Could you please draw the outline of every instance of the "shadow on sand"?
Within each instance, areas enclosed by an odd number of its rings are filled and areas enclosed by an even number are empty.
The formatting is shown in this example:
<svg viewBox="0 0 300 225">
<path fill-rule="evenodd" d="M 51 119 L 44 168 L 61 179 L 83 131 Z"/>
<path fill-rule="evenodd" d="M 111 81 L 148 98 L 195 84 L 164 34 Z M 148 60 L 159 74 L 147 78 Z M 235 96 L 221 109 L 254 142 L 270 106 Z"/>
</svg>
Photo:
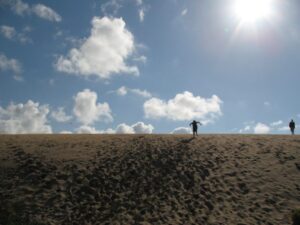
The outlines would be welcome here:
<svg viewBox="0 0 300 225">
<path fill-rule="evenodd" d="M 189 143 L 194 139 L 196 138 L 194 137 L 190 137 L 192 138 L 181 140 L 181 143 Z"/>
</svg>

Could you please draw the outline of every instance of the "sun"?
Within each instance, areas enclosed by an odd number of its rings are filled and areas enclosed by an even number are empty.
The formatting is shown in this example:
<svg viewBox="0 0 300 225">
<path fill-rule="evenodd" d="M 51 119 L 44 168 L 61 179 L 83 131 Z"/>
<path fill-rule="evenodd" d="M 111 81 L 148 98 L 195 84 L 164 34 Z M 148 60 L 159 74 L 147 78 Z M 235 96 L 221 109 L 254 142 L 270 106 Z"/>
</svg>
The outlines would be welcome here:
<svg viewBox="0 0 300 225">
<path fill-rule="evenodd" d="M 252 22 L 250 23 L 256 22 L 269 17 L 271 13 L 272 3 L 271 5 L 271 0 L 236 0 L 236 4 L 235 5 L 234 10 L 239 20 L 243 22 Z"/>
</svg>

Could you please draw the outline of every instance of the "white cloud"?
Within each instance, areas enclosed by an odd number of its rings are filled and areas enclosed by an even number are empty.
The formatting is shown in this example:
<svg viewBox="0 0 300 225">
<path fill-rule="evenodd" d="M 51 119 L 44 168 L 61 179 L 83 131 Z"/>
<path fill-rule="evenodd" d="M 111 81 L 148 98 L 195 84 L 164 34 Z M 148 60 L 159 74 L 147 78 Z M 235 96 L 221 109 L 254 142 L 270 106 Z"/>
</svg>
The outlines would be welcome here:
<svg viewBox="0 0 300 225">
<path fill-rule="evenodd" d="M 61 134 L 73 134 L 71 133 L 73 132 L 64 130 L 59 133 Z"/>
<path fill-rule="evenodd" d="M 14 12 L 19 15 L 24 15 L 25 13 L 29 14 L 31 10 L 30 9 L 29 5 L 20 0 L 17 0 L 13 1 L 7 1 L 10 2 L 11 7 Z"/>
<path fill-rule="evenodd" d="M 118 125 L 115 132 L 118 134 L 151 134 L 153 132 L 154 128 L 151 124 L 148 124 L 148 125 L 142 122 L 138 122 L 132 125 L 131 126 L 124 123 Z"/>
<path fill-rule="evenodd" d="M 18 33 L 17 32 L 15 28 L 10 26 L 4 25 L 3 24 L 0 28 L 0 31 L 2 35 L 6 38 L 10 40 L 16 40 L 22 43 L 29 43 L 33 41 L 27 36 L 28 30 L 27 27 L 24 28 L 22 32 Z"/>
<path fill-rule="evenodd" d="M 10 26 L 2 25 L 0 28 L 1 33 L 5 38 L 9 39 L 13 39 L 16 34 L 16 32 L 15 28 Z"/>
<path fill-rule="evenodd" d="M 280 131 L 289 131 L 290 130 L 289 126 L 284 126 L 277 129 Z"/>
<path fill-rule="evenodd" d="M 143 1 L 144 0 L 136 0 L 135 3 L 136 1 L 136 5 L 138 9 L 138 13 L 140 22 L 143 22 L 144 21 L 146 12 L 149 10 L 149 6 L 146 6 Z"/>
<path fill-rule="evenodd" d="M 52 9 L 49 7 L 42 4 L 37 4 L 32 7 L 32 11 L 38 16 L 41 18 L 54 22 L 60 22 L 62 20 L 61 16 Z"/>
<path fill-rule="evenodd" d="M 101 132 L 97 130 L 93 127 L 87 126 L 88 125 L 84 125 L 76 129 L 76 133 L 83 134 L 96 134 Z"/>
<path fill-rule="evenodd" d="M 97 93 L 89 90 L 90 89 L 86 89 L 81 92 L 78 92 L 76 96 L 74 97 L 75 103 L 73 111 L 79 122 L 80 122 L 85 125 L 89 125 L 92 124 L 97 121 L 106 121 L 108 122 L 113 120 L 113 118 L 111 114 L 111 110 L 109 104 L 105 102 L 103 103 L 97 103 L 97 97 L 98 99 Z"/>
<path fill-rule="evenodd" d="M 129 91 L 135 94 L 145 98 L 151 98 L 152 96 L 153 95 L 149 92 L 145 90 L 135 89 L 129 89 Z"/>
<path fill-rule="evenodd" d="M 187 91 L 177 94 L 174 98 L 167 101 L 162 100 L 157 98 L 152 98 L 148 100 L 144 103 L 144 111 L 146 118 L 152 118 L 156 119 L 161 118 L 165 118 L 170 119 L 176 121 L 182 121 L 187 120 L 200 119 L 203 124 L 206 124 L 213 121 L 222 115 L 221 107 L 222 101 L 218 96 L 214 95 L 210 98 L 206 99 L 200 96 L 195 96 L 191 93 Z"/>
<path fill-rule="evenodd" d="M 115 130 L 108 128 L 110 129 L 104 130 L 98 130 L 94 127 L 89 126 L 85 125 L 84 125 L 82 126 L 81 126 L 75 130 L 76 133 L 83 134 L 115 134 L 116 132 Z"/>
<path fill-rule="evenodd" d="M 257 123 L 255 127 L 254 128 L 254 133 L 257 134 L 265 134 L 270 133 L 271 129 L 268 125 L 261 123 Z"/>
<path fill-rule="evenodd" d="M 8 71 L 9 70 L 15 73 L 20 73 L 22 69 L 21 70 L 21 65 L 18 60 L 14 59 L 10 59 L 6 57 L 7 56 L 1 53 L 0 54 L 0 70 L 4 71 Z"/>
<path fill-rule="evenodd" d="M 144 122 L 136 122 L 138 123 L 134 124 L 131 126 L 136 134 L 143 134 L 141 133 L 147 134 L 151 134 L 153 132 L 154 128 L 151 124 L 147 124 L 149 125 L 142 123 Z"/>
<path fill-rule="evenodd" d="M 146 124 L 142 122 L 138 122 L 132 125 L 127 125 L 126 123 L 122 123 L 117 126 L 116 129 L 111 129 L 111 128 L 104 130 L 98 130 L 94 127 L 86 125 L 81 126 L 75 130 L 76 133 L 95 134 L 99 133 L 100 134 L 150 134 L 153 132 L 154 128 L 151 124 Z"/>
<path fill-rule="evenodd" d="M 247 133 L 251 131 L 252 129 L 253 128 L 249 125 L 246 125 L 244 128 L 239 130 L 239 133 Z"/>
<path fill-rule="evenodd" d="M 59 107 L 58 109 L 51 112 L 51 114 L 52 118 L 56 120 L 58 122 L 67 122 L 71 120 L 72 118 L 72 116 L 66 114 L 63 107 Z"/>
<path fill-rule="evenodd" d="M 271 103 L 267 101 L 265 101 L 264 104 L 264 106 L 268 107 L 271 106 Z"/>
<path fill-rule="evenodd" d="M 124 86 L 120 87 L 120 88 L 116 90 L 116 93 L 121 96 L 123 96 L 127 95 L 128 91 L 126 87 Z"/>
<path fill-rule="evenodd" d="M 32 14 L 32 13 L 43 19 L 50 21 L 59 22 L 62 20 L 61 16 L 51 8 L 45 5 L 41 4 L 36 4 L 32 6 L 28 5 L 30 4 L 25 3 L 21 0 L 3 0 L 1 1 L 5 4 L 9 5 L 14 12 L 18 15 L 23 16 L 26 14 Z"/>
<path fill-rule="evenodd" d="M 175 134 L 191 134 L 192 132 L 191 133 L 191 128 L 187 127 L 179 127 L 177 128 L 176 128 L 170 133 Z"/>
<path fill-rule="evenodd" d="M 124 0 L 111 0 L 106 2 L 101 5 L 101 11 L 105 16 L 109 17 L 113 17 L 117 15 L 119 11 L 123 6 Z M 140 22 L 143 22 L 144 20 L 146 11 L 148 11 L 149 7 L 144 4 L 143 0 L 135 0 L 135 4 L 138 10 L 138 13 Z"/>
<path fill-rule="evenodd" d="M 139 69 L 135 66 L 127 66 L 126 61 L 135 52 L 135 47 L 134 38 L 130 31 L 125 28 L 126 24 L 122 18 L 94 17 L 92 21 L 92 27 L 90 36 L 87 38 L 79 48 L 74 48 L 70 50 L 67 56 L 60 56 L 55 65 L 56 69 L 59 71 L 77 75 L 85 77 L 94 76 L 105 79 L 109 78 L 114 74 L 125 73 L 135 75 L 139 75 Z"/>
<path fill-rule="evenodd" d="M 154 127 L 150 124 L 146 124 L 142 122 L 138 122 L 132 125 L 127 125 L 126 123 L 122 123 L 117 126 L 116 129 L 112 129 L 110 128 L 106 130 L 102 130 L 98 131 L 94 128 L 93 128 L 86 126 L 82 126 L 81 129 L 82 130 L 86 131 L 86 133 L 90 132 L 91 133 L 113 134 L 149 134 L 153 133 Z"/>
<path fill-rule="evenodd" d="M 0 71 L 12 71 L 13 73 L 17 75 L 21 73 L 22 71 L 21 63 L 17 60 L 13 58 L 11 59 L 7 58 L 7 56 L 1 53 L 0 54 Z M 16 76 L 15 78 L 19 77 L 20 76 Z"/>
<path fill-rule="evenodd" d="M 266 124 L 268 123 L 264 123 L 258 122 L 260 123 L 255 123 L 255 121 L 250 122 L 246 122 L 244 128 L 239 130 L 240 133 L 250 133 L 261 134 L 265 134 L 273 132 L 278 133 L 284 132 L 289 130 L 289 127 L 287 126 L 283 126 L 284 122 L 282 120 L 278 120 L 278 121 L 273 122 L 268 125 Z"/>
<path fill-rule="evenodd" d="M 186 7 L 181 13 L 182 16 L 185 16 L 187 14 L 188 10 Z"/>
<path fill-rule="evenodd" d="M 66 36 L 68 37 L 65 37 L 65 41 L 69 43 L 70 45 L 75 47 L 81 45 L 85 42 L 86 39 L 78 38 L 70 36 Z"/>
<path fill-rule="evenodd" d="M 244 131 L 248 131 L 252 129 L 251 128 L 249 125 L 245 127 L 244 130 Z"/>
<path fill-rule="evenodd" d="M 51 127 L 48 123 L 47 116 L 49 112 L 49 107 L 46 105 L 41 105 L 30 100 L 24 104 L 17 104 L 11 103 L 6 109 L 1 107 L 0 108 L 0 133 L 16 134 L 33 133 L 52 133 Z"/>
<path fill-rule="evenodd" d="M 139 62 L 146 63 L 147 61 L 147 57 L 143 55 L 133 58 L 134 61 Z"/>
<path fill-rule="evenodd" d="M 100 131 L 100 133 L 105 134 L 115 134 L 116 132 L 116 131 L 110 128 L 109 129 Z"/>
<path fill-rule="evenodd" d="M 59 30 L 52 36 L 55 38 L 55 39 L 62 36 L 63 35 L 63 31 Z"/>
<path fill-rule="evenodd" d="M 17 37 L 17 40 L 22 43 L 24 44 L 25 43 L 33 43 L 32 39 L 29 37 L 24 33 L 19 33 Z"/>
<path fill-rule="evenodd" d="M 123 96 L 128 95 L 126 94 L 130 93 L 146 98 L 151 98 L 152 96 L 152 94 L 146 90 L 136 89 L 129 88 L 124 86 L 121 87 L 115 91 L 111 91 L 114 92 L 116 92 L 118 95 Z"/>
<path fill-rule="evenodd" d="M 124 123 L 120 124 L 119 124 L 116 129 L 116 133 L 119 134 L 133 134 L 135 133 L 133 128 L 130 126 Z"/>
<path fill-rule="evenodd" d="M 283 121 L 281 120 L 277 121 L 276 121 L 270 124 L 270 126 L 274 127 L 279 126 L 283 124 Z"/>
<path fill-rule="evenodd" d="M 76 133 L 81 134 L 133 134 L 135 133 L 132 127 L 124 123 L 120 123 L 115 130 L 110 128 L 106 130 L 98 130 L 94 127 L 89 126 L 85 125 L 81 126 L 75 130 Z"/>
<path fill-rule="evenodd" d="M 139 11 L 139 16 L 140 22 L 143 22 L 144 20 L 145 14 L 145 10 L 146 9 L 143 8 L 139 9 L 138 13 Z"/>
<path fill-rule="evenodd" d="M 110 0 L 105 3 L 101 5 L 101 11 L 104 15 L 108 16 L 112 16 L 116 15 L 122 6 L 120 0 Z"/>
</svg>

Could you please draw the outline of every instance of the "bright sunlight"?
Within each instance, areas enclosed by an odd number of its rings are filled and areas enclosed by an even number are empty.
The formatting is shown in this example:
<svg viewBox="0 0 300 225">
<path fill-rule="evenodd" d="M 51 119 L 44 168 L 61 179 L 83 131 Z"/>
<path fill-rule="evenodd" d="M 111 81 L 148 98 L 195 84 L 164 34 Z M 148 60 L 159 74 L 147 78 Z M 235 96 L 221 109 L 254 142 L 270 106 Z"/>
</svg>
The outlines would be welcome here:
<svg viewBox="0 0 300 225">
<path fill-rule="evenodd" d="M 237 0 L 234 8 L 235 12 L 239 19 L 243 22 L 249 22 L 253 23 L 263 19 L 267 19 L 270 15 L 271 14 L 272 2 L 271 0 Z"/>
</svg>

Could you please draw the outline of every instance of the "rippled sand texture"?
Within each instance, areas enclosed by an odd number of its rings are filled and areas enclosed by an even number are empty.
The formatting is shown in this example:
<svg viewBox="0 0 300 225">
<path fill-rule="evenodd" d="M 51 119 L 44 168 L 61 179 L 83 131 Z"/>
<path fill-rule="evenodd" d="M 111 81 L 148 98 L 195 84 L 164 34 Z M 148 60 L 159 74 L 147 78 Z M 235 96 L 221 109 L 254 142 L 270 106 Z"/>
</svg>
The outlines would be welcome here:
<svg viewBox="0 0 300 225">
<path fill-rule="evenodd" d="M 41 135 L 7 136 L 2 135 L 0 141 L 0 224 L 27 224 L 64 224 L 68 225 L 103 224 L 156 224 L 245 225 L 257 224 L 268 225 L 280 225 L 291 224 L 291 210 L 300 206 L 300 136 L 214 135 L 203 135 L 191 140 L 191 136 L 179 135 Z"/>
</svg>

